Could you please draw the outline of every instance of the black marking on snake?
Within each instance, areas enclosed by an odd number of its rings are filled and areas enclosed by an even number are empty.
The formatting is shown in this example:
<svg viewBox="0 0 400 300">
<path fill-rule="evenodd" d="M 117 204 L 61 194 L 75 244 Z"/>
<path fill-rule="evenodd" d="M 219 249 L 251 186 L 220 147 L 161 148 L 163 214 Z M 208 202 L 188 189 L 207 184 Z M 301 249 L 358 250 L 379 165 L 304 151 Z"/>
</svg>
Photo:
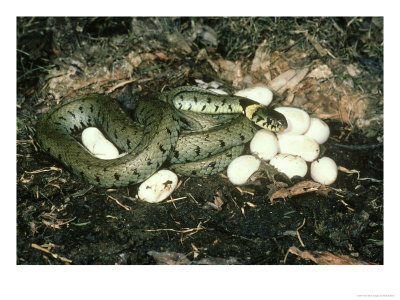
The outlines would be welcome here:
<svg viewBox="0 0 400 300">
<path fill-rule="evenodd" d="M 207 156 L 207 158 L 209 158 L 214 154 L 211 152 L 209 152 Z"/>
<path fill-rule="evenodd" d="M 190 102 L 188 109 L 186 110 L 190 111 L 192 107 L 192 104 Z"/>
<path fill-rule="evenodd" d="M 118 139 L 117 131 L 115 129 L 114 134 L 115 139 Z"/>
<path fill-rule="evenodd" d="M 217 105 L 215 105 L 215 112 L 217 112 L 219 108 L 219 106 Z"/>
<path fill-rule="evenodd" d="M 146 163 L 148 166 L 152 164 L 150 157 L 147 161 L 147 163 Z"/>
<path fill-rule="evenodd" d="M 249 106 L 251 105 L 258 104 L 258 103 L 252 100 L 245 98 L 240 98 L 239 101 L 240 105 L 243 109 L 244 110 Z"/>
<path fill-rule="evenodd" d="M 200 110 L 203 111 L 206 109 L 206 105 L 203 105 L 202 109 Z"/>
<path fill-rule="evenodd" d="M 211 103 L 212 99 L 211 101 L 211 97 L 207 97 L 207 103 Z"/>
<path fill-rule="evenodd" d="M 98 111 L 97 116 L 99 119 L 101 111 L 99 109 Z M 104 120 L 104 114 L 103 116 L 103 122 Z"/>
<path fill-rule="evenodd" d="M 97 175 L 95 178 L 98 183 L 100 183 L 100 179 Z"/>
<path fill-rule="evenodd" d="M 167 126 L 166 130 L 169 135 L 173 134 L 172 133 L 171 131 Z"/>
<path fill-rule="evenodd" d="M 103 168 L 103 171 L 106 172 L 107 172 L 108 169 L 107 168 Z"/>
<path fill-rule="evenodd" d="M 92 114 L 94 109 L 93 104 L 92 103 L 91 105 L 90 103 L 90 110 Z"/>
<path fill-rule="evenodd" d="M 214 162 L 210 162 L 208 165 L 209 167 L 214 168 L 216 164 L 216 161 L 212 161 Z"/>
<path fill-rule="evenodd" d="M 258 116 L 257 115 L 256 123 L 257 123 L 264 120 L 262 117 Z"/>
<path fill-rule="evenodd" d="M 67 112 L 75 119 L 76 117 L 76 115 L 70 111 Z"/>
<path fill-rule="evenodd" d="M 131 148 L 131 142 L 128 138 L 127 140 L 127 145 L 130 150 Z"/>
<path fill-rule="evenodd" d="M 61 154 L 58 154 L 58 158 L 61 162 L 62 155 L 61 157 Z M 50 148 L 49 147 L 49 149 L 50 149 Z"/>
<path fill-rule="evenodd" d="M 222 101 L 221 107 L 222 105 L 223 107 L 226 103 L 227 99 L 225 97 Z"/>
<path fill-rule="evenodd" d="M 79 109 L 82 114 L 83 112 L 83 107 L 81 106 L 79 106 Z"/>
<path fill-rule="evenodd" d="M 134 176 L 135 175 L 139 175 L 138 174 L 136 167 L 133 171 Z"/>
<path fill-rule="evenodd" d="M 79 127 L 75 124 L 73 128 L 73 129 L 75 132 L 79 131 Z"/>
<path fill-rule="evenodd" d="M 82 121 L 80 121 L 81 126 L 84 127 L 87 125 Z"/>
<path fill-rule="evenodd" d="M 60 116 L 59 119 L 66 121 L 66 119 L 62 116 Z"/>
<path fill-rule="evenodd" d="M 195 150 L 195 152 L 197 155 L 198 157 L 200 154 L 200 152 L 201 150 L 199 146 L 197 146 Z"/>
<path fill-rule="evenodd" d="M 230 152 L 225 155 L 229 158 L 232 158 L 232 153 Z"/>
<path fill-rule="evenodd" d="M 224 147 L 226 145 L 224 141 L 223 140 L 219 140 L 220 144 L 220 147 Z"/>
<path fill-rule="evenodd" d="M 183 95 L 180 95 L 180 99 L 183 100 L 184 99 Z"/>
<path fill-rule="evenodd" d="M 230 104 L 229 103 L 228 108 L 230 111 L 233 111 L 232 105 Z"/>
<path fill-rule="evenodd" d="M 270 123 L 270 120 L 266 119 L 268 120 L 261 125 L 264 127 L 267 125 L 270 125 L 271 121 Z M 275 126 L 274 125 L 274 127 L 275 127 Z"/>
<path fill-rule="evenodd" d="M 82 178 L 86 177 L 84 176 L 84 172 L 82 171 L 79 173 Z"/>
<path fill-rule="evenodd" d="M 181 109 L 183 105 L 182 104 L 180 101 L 178 104 L 179 105 L 179 109 Z"/>
<path fill-rule="evenodd" d="M 158 161 L 156 166 L 157 170 L 160 166 L 160 163 Z"/>
<path fill-rule="evenodd" d="M 164 149 L 162 145 L 159 145 L 159 149 L 161 150 L 164 155 L 166 151 L 165 149 Z"/>
<path fill-rule="evenodd" d="M 242 141 L 245 140 L 245 135 L 244 137 L 241 133 L 240 138 Z"/>
<path fill-rule="evenodd" d="M 192 170 L 191 174 L 194 175 L 198 174 L 197 173 L 197 171 L 196 170 Z"/>
<path fill-rule="evenodd" d="M 179 157 L 179 151 L 175 150 L 174 153 L 174 157 L 177 158 Z"/>
<path fill-rule="evenodd" d="M 198 100 L 196 96 L 194 96 L 194 102 L 197 103 L 198 101 Z"/>
<path fill-rule="evenodd" d="M 63 124 L 59 122 L 54 122 L 54 124 L 61 126 Z"/>
</svg>

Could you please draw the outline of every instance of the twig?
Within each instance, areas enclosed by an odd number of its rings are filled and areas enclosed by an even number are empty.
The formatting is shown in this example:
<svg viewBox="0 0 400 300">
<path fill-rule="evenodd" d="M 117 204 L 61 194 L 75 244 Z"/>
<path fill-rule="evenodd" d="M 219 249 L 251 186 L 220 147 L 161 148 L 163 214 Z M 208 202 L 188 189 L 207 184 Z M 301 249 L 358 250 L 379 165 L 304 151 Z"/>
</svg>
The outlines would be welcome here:
<svg viewBox="0 0 400 300">
<path fill-rule="evenodd" d="M 115 90 L 127 84 L 137 81 L 137 78 L 135 78 L 133 79 L 124 81 L 114 86 L 107 90 L 105 94 L 107 94 L 107 95 L 111 93 Z"/>
<path fill-rule="evenodd" d="M 42 247 L 36 244 L 32 243 L 31 246 L 33 248 L 39 250 L 48 254 L 52 255 L 54 258 L 59 259 L 64 262 L 70 263 L 73 261 L 64 257 L 62 257 L 57 254 L 51 252 L 45 248 Z"/>
<path fill-rule="evenodd" d="M 306 219 L 304 217 L 302 225 L 296 229 L 296 233 L 299 241 L 302 247 L 306 247 L 305 246 L 301 238 L 299 231 L 305 224 Z"/>
<path fill-rule="evenodd" d="M 129 211 L 130 209 L 131 208 L 127 206 L 122 204 L 123 203 L 121 203 L 115 198 L 109 195 L 107 195 L 107 197 L 115 201 L 115 202 L 126 210 Z"/>
</svg>

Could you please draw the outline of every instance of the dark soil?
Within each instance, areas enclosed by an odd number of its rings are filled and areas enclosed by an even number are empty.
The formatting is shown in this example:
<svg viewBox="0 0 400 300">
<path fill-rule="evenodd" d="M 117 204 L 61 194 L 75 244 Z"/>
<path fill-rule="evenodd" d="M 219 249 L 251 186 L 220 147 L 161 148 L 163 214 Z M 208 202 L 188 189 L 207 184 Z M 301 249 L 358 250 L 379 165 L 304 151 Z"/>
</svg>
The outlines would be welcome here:
<svg viewBox="0 0 400 300">
<path fill-rule="evenodd" d="M 383 127 L 373 130 L 374 134 L 368 134 L 366 129 L 334 120 L 326 120 L 331 130 L 331 137 L 323 146 L 324 154 L 334 159 L 338 165 L 357 172 L 341 172 L 327 195 L 320 193 L 308 193 L 270 203 L 268 194 L 270 182 L 262 178 L 251 185 L 240 189 L 234 186 L 221 174 L 203 178 L 180 178 L 182 183 L 169 200 L 158 204 L 145 203 L 135 198 L 137 186 L 115 189 L 94 188 L 76 177 L 35 145 L 35 125 L 47 107 L 56 101 L 46 99 L 48 75 L 60 58 L 75 55 L 88 43 L 100 44 L 104 52 L 104 66 L 108 67 L 110 54 L 116 46 L 123 58 L 125 49 L 138 48 L 139 42 L 145 42 L 145 52 L 155 52 L 175 47 L 176 52 L 168 52 L 169 59 L 166 63 L 162 58 L 133 71 L 145 78 L 151 77 L 156 82 L 143 81 L 129 86 L 135 96 L 155 88 L 159 91 L 165 84 L 171 87 L 191 83 L 203 73 L 203 81 L 218 80 L 218 74 L 202 64 L 195 62 L 200 49 L 206 48 L 208 52 L 230 60 L 251 60 L 258 46 L 266 36 L 276 36 L 271 45 L 271 51 L 287 51 L 287 41 L 293 37 L 297 48 L 312 47 L 292 32 L 303 29 L 326 41 L 324 46 L 345 62 L 356 64 L 364 70 L 382 78 L 382 49 L 377 46 L 381 41 L 362 40 L 355 29 L 375 28 L 377 21 L 371 19 L 355 20 L 347 26 L 351 18 L 274 19 L 264 18 L 167 18 L 140 20 L 151 24 L 141 30 L 130 18 L 18 18 L 17 174 L 17 264 L 253 264 L 316 264 L 311 260 L 307 260 L 288 251 L 291 246 L 317 254 L 327 252 L 352 258 L 356 261 L 383 265 L 383 144 L 376 140 L 383 135 Z M 185 33 L 193 26 L 192 22 L 213 28 L 219 41 L 217 46 L 200 34 L 190 44 L 191 52 L 184 54 L 182 45 L 174 44 L 172 39 L 160 40 L 158 44 L 152 43 L 160 30 Z M 353 45 L 355 40 L 360 40 L 353 52 L 346 51 Z M 97 58 L 87 59 L 89 66 L 96 63 Z M 354 88 L 365 85 L 361 77 Z M 248 33 L 249 27 L 259 31 L 252 35 Z M 111 95 L 117 97 L 123 89 L 118 89 Z M 332 30 L 336 25 L 346 32 Z M 161 24 L 152 31 L 152 24 Z M 228 81 L 226 87 L 231 88 Z"/>
</svg>

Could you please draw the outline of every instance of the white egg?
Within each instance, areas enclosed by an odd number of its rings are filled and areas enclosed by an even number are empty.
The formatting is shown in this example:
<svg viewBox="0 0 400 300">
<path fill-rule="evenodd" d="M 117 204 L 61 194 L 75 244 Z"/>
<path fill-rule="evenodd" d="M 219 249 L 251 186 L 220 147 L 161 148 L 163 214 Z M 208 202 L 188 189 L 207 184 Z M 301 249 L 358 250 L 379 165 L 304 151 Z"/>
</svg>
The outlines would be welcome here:
<svg viewBox="0 0 400 300">
<path fill-rule="evenodd" d="M 109 141 L 105 138 L 101 131 L 95 127 L 89 127 L 84 130 L 81 137 L 83 145 L 96 157 L 102 159 L 114 159 L 120 157 L 119 152 L 117 148 Z"/>
<path fill-rule="evenodd" d="M 273 98 L 273 93 L 268 88 L 259 86 L 255 86 L 257 87 L 246 88 L 248 89 L 241 90 L 235 93 L 236 96 L 245 97 L 247 98 L 255 101 L 266 106 L 268 106 L 271 102 Z"/>
<path fill-rule="evenodd" d="M 176 174 L 168 170 L 159 170 L 141 184 L 138 189 L 138 197 L 142 200 L 152 203 L 156 203 L 164 200 L 174 191 L 176 187 L 178 182 L 178 178 Z"/>
<path fill-rule="evenodd" d="M 227 174 L 228 178 L 233 184 L 237 185 L 241 185 L 247 182 L 251 175 L 253 175 L 259 168 L 261 161 L 255 157 L 251 155 L 243 155 L 234 159 L 229 165 L 227 169 Z"/>
<path fill-rule="evenodd" d="M 301 157 L 289 154 L 278 154 L 272 158 L 269 163 L 281 172 L 285 174 L 290 178 L 294 176 L 299 176 L 304 177 L 306 174 L 308 169 L 307 164 L 304 159 L 301 158 Z"/>
<path fill-rule="evenodd" d="M 278 147 L 278 140 L 275 134 L 268 130 L 260 129 L 254 136 L 250 144 L 250 152 L 255 155 L 261 159 L 268 161 L 269 160 L 278 153 L 279 148 Z"/>
<path fill-rule="evenodd" d="M 292 107 L 278 107 L 274 109 L 283 114 L 287 120 L 288 126 L 282 133 L 283 134 L 302 134 L 307 131 L 310 125 L 310 117 L 307 112 L 301 109 Z"/>
<path fill-rule="evenodd" d="M 310 171 L 312 179 L 317 182 L 322 184 L 329 185 L 335 182 L 338 173 L 338 169 L 336 164 L 331 158 L 327 157 L 323 157 L 311 163 L 311 166 Z"/>
<path fill-rule="evenodd" d="M 212 88 L 208 90 L 218 94 L 223 95 L 228 95 L 228 93 L 220 89 L 214 88 Z"/>
<path fill-rule="evenodd" d="M 310 162 L 316 159 L 320 152 L 320 148 L 318 143 L 313 139 L 309 137 L 302 135 L 283 134 L 279 134 L 278 136 L 279 152 L 285 154 L 289 154 L 296 155 L 302 157 L 306 161 Z"/>
<path fill-rule="evenodd" d="M 317 143 L 322 144 L 328 140 L 330 134 L 330 130 L 329 127 L 325 122 L 318 118 L 311 118 L 311 121 L 309 129 L 303 135 L 308 136 L 314 139 Z"/>
</svg>

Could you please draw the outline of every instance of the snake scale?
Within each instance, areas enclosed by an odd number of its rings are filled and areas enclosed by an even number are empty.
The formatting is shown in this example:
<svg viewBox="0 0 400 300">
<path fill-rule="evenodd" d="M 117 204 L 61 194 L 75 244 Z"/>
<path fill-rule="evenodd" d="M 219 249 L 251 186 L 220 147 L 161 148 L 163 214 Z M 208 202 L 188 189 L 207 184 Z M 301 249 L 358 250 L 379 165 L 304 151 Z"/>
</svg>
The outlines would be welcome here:
<svg viewBox="0 0 400 300">
<path fill-rule="evenodd" d="M 286 119 L 279 113 L 246 98 L 220 94 L 194 87 L 187 86 L 174 89 L 168 92 L 158 93 L 150 99 L 139 100 L 132 119 L 120 106 L 117 101 L 107 96 L 92 94 L 79 96 L 64 101 L 49 110 L 37 125 L 37 140 L 42 149 L 60 161 L 77 175 L 87 180 L 92 184 L 104 187 L 118 187 L 141 182 L 148 178 L 166 162 L 170 164 L 169 168 L 179 174 L 189 176 L 204 176 L 218 173 L 225 169 L 229 162 L 243 152 L 244 146 L 253 136 L 259 126 L 277 132 L 287 127 Z M 74 136 L 88 126 L 98 126 L 114 144 L 129 154 L 112 160 L 95 159 Z M 222 120 L 217 120 L 225 117 L 220 114 L 235 114 Z"/>
</svg>

